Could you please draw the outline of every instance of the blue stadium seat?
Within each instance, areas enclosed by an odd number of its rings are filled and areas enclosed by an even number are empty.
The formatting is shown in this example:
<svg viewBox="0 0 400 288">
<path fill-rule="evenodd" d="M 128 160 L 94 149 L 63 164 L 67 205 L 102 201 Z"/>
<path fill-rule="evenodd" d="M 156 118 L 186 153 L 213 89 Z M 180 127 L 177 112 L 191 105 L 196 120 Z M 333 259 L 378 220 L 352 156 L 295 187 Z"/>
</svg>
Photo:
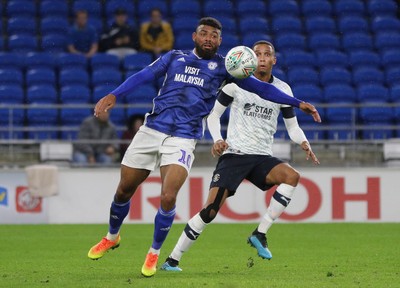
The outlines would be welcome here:
<svg viewBox="0 0 400 288">
<path fill-rule="evenodd" d="M 76 13 L 76 11 L 81 10 L 86 10 L 90 16 L 91 17 L 96 18 L 100 18 L 102 15 L 102 5 L 100 2 L 88 0 L 75 0 L 72 5 L 72 9 L 73 13 Z"/>
<path fill-rule="evenodd" d="M 363 67 L 368 66 L 378 67 L 381 65 L 381 61 L 380 56 L 376 53 L 377 52 L 360 50 L 361 51 L 354 51 L 350 52 L 349 56 L 349 63 L 353 69 L 355 69 L 359 67 Z"/>
<path fill-rule="evenodd" d="M 111 68 L 110 69 L 106 68 L 99 68 L 93 71 L 92 72 L 92 77 L 91 81 L 92 87 L 99 86 L 105 86 L 114 87 L 119 85 L 122 81 L 122 76 L 120 70 Z"/>
<path fill-rule="evenodd" d="M 333 18 L 324 16 L 317 15 L 317 16 L 310 17 L 305 19 L 305 26 L 306 30 L 309 35 L 316 33 L 336 33 L 336 30 L 337 31 L 335 22 Z"/>
<path fill-rule="evenodd" d="M 302 2 L 301 0 L 302 6 L 302 12 L 306 18 L 314 16 L 323 16 L 330 17 L 332 14 L 333 9 L 332 6 L 331 2 L 328 0 L 303 0 Z"/>
<path fill-rule="evenodd" d="M 324 86 L 332 84 L 341 83 L 351 84 L 352 78 L 352 76 L 350 72 L 346 68 L 335 66 L 337 67 L 326 67 L 321 69 L 320 72 L 320 83 Z"/>
<path fill-rule="evenodd" d="M 358 98 L 359 102 L 363 103 L 368 102 L 383 102 L 385 103 L 389 101 L 390 94 L 387 88 L 381 84 L 377 83 L 368 83 L 364 84 L 360 84 L 357 89 Z"/>
<path fill-rule="evenodd" d="M 324 102 L 324 96 L 321 89 L 318 85 L 314 84 L 298 84 L 294 86 L 292 86 L 293 93 L 295 97 L 307 102 L 314 103 L 320 103 Z"/>
<path fill-rule="evenodd" d="M 396 1 L 392 0 L 369 0 L 367 3 L 367 7 L 368 13 L 372 16 L 391 16 L 396 17 L 397 13 L 398 13 L 399 5 Z"/>
<path fill-rule="evenodd" d="M 324 87 L 324 96 L 325 102 L 330 103 L 353 103 L 357 102 L 357 95 L 353 87 L 349 84 L 335 83 L 336 84 L 331 84 Z"/>
<path fill-rule="evenodd" d="M 23 104 L 24 100 L 24 91 L 20 84 L 4 84 L 1 80 L 0 83 L 0 103 L 15 104 Z"/>
<path fill-rule="evenodd" d="M 136 89 L 131 93 L 125 96 L 125 102 L 128 103 L 152 103 L 153 98 L 157 95 L 157 91 L 153 85 L 142 85 Z"/>
<path fill-rule="evenodd" d="M 11 109 L 9 108 L 11 107 L 3 106 L 1 107 L 0 108 L 0 113 L 3 117 L 0 117 L 0 126 L 12 125 L 16 125 L 20 126 L 24 124 L 25 118 L 25 111 L 26 110 L 17 108 Z M 7 138 L 8 140 L 8 137 L 4 137 L 4 133 L 0 137 L 1 138 Z M 17 103 L 13 103 L 11 104 L 15 104 Z M 17 137 L 20 138 L 22 137 Z"/>
<path fill-rule="evenodd" d="M 210 0 L 206 0 L 203 5 L 203 14 L 209 16 L 219 18 L 217 17 L 223 16 L 228 17 L 232 17 L 234 16 L 234 12 L 235 10 L 232 1 L 224 0 L 216 1 Z"/>
<path fill-rule="evenodd" d="M 314 54 L 312 53 L 301 50 L 297 51 L 292 51 L 288 53 L 285 53 L 285 64 L 288 68 L 289 69 L 297 67 L 308 66 L 315 67 L 316 62 Z"/>
<path fill-rule="evenodd" d="M 37 69 L 33 69 L 27 70 L 26 75 L 26 86 L 28 87 L 36 85 L 44 85 L 42 84 L 49 85 L 55 87 L 57 83 L 56 81 L 56 77 L 55 73 L 53 69 L 43 68 L 39 68 Z"/>
<path fill-rule="evenodd" d="M 125 10 L 129 18 L 134 18 L 135 14 L 135 10 L 136 10 L 133 2 L 132 1 L 124 0 L 110 0 L 105 3 L 105 14 L 108 19 L 113 18 L 114 13 L 117 9 L 121 8 Z"/>
<path fill-rule="evenodd" d="M 191 17 L 198 19 L 200 18 L 201 14 L 201 6 L 199 1 L 174 0 L 172 0 L 170 8 L 171 18 L 182 17 L 182 16 Z"/>
<path fill-rule="evenodd" d="M 329 124 L 333 124 L 344 123 L 348 125 L 349 125 L 354 121 L 357 119 L 358 114 L 356 108 L 348 107 L 327 107 L 326 110 L 325 114 L 325 118 Z"/>
<path fill-rule="evenodd" d="M 286 33 L 284 34 L 278 34 L 275 38 L 275 46 L 277 51 L 282 52 L 301 49 L 305 50 L 306 48 L 306 43 L 304 35 L 300 34 L 292 33 Z"/>
<path fill-rule="evenodd" d="M 127 118 L 126 113 L 126 109 L 122 107 L 114 107 L 114 108 L 110 110 L 110 119 L 112 123 L 118 126 L 126 126 Z M 127 114 L 130 115 L 132 114 Z"/>
<path fill-rule="evenodd" d="M 61 53 L 66 51 L 67 43 L 66 35 L 60 34 L 47 34 L 42 37 L 41 47 L 43 51 L 50 53 Z"/>
<path fill-rule="evenodd" d="M 10 85 L 8 84 L 15 85 L 22 85 L 23 81 L 23 74 L 21 70 L 17 68 L 7 68 L 9 69 L 4 69 L 0 70 L 0 85 Z"/>
<path fill-rule="evenodd" d="M 21 69 L 24 67 L 25 57 L 18 53 L 4 52 L 0 52 L 0 69 L 7 69 L 11 68 L 14 69 Z"/>
<path fill-rule="evenodd" d="M 128 55 L 124 58 L 123 62 L 123 66 L 125 70 L 138 70 L 142 69 L 148 65 L 153 61 L 152 55 L 150 53 L 140 52 L 139 53 Z M 193 49 L 193 42 L 190 37 L 192 47 Z"/>
<path fill-rule="evenodd" d="M 138 11 L 137 15 L 139 18 L 139 22 L 142 22 L 148 20 L 150 16 L 150 11 L 155 8 L 159 9 L 164 17 L 167 18 L 169 15 L 169 10 L 166 1 L 162 0 L 153 0 L 151 1 L 138 1 L 137 4 Z"/>
<path fill-rule="evenodd" d="M 59 77 L 59 85 L 61 86 L 78 84 L 88 86 L 89 84 L 89 76 L 88 72 L 84 70 L 78 69 L 68 68 L 70 69 L 64 69 L 60 70 Z"/>
<path fill-rule="evenodd" d="M 362 132 L 362 139 L 387 139 L 393 137 L 393 131 L 391 130 L 383 129 L 379 126 L 384 125 L 393 125 L 394 115 L 394 109 L 391 107 L 382 107 L 379 106 L 375 107 L 361 107 L 360 110 L 359 115 L 361 123 L 367 126 Z M 379 105 L 379 103 L 376 104 Z"/>
<path fill-rule="evenodd" d="M 238 30 L 236 22 L 236 19 L 231 17 L 220 16 L 218 19 L 220 22 L 223 28 L 223 37 L 227 34 L 225 33 L 233 34 L 237 34 Z"/>
<path fill-rule="evenodd" d="M 8 19 L 7 28 L 7 33 L 8 35 L 19 34 L 24 34 L 34 36 L 37 34 L 36 25 L 36 20 L 31 18 L 28 18 L 23 16 L 19 16 L 17 17 L 13 17 Z"/>
<path fill-rule="evenodd" d="M 196 29 L 199 20 L 197 18 L 191 17 L 192 18 L 184 17 L 176 17 L 178 18 L 174 18 L 172 25 L 174 33 L 176 37 L 180 36 L 182 34 L 191 39 L 191 35 Z"/>
<path fill-rule="evenodd" d="M 55 62 L 55 60 L 53 56 L 47 53 L 39 52 L 33 52 L 26 54 L 25 61 L 25 65 L 27 69 L 35 69 L 42 68 L 53 69 L 56 67 Z"/>
<path fill-rule="evenodd" d="M 151 108 L 139 107 L 129 107 L 126 112 L 128 116 L 129 115 L 134 115 L 136 114 L 141 115 L 145 115 L 147 113 L 151 112 Z M 126 124 L 126 121 L 125 122 Z"/>
<path fill-rule="evenodd" d="M 365 32 L 369 31 L 369 27 L 367 19 L 363 16 L 358 16 L 352 15 L 354 16 L 346 16 L 339 18 L 338 23 L 338 28 L 339 32 L 345 34 L 345 33 L 360 32 Z"/>
<path fill-rule="evenodd" d="M 267 13 L 267 7 L 264 1 L 260 0 L 253 0 L 250 6 L 248 1 L 246 0 L 237 0 L 236 10 L 236 14 L 241 16 L 238 17 L 242 17 L 244 15 L 251 15 L 254 17 L 266 17 Z"/>
<path fill-rule="evenodd" d="M 244 37 L 249 34 L 268 34 L 269 30 L 269 26 L 267 20 L 263 17 L 248 17 L 244 16 L 244 17 L 239 19 L 239 28 L 240 34 Z"/>
<path fill-rule="evenodd" d="M 57 65 L 60 70 L 63 69 L 68 69 L 73 68 L 82 69 L 86 70 L 88 65 L 87 64 L 87 58 L 84 56 L 80 54 L 61 53 L 57 55 Z"/>
<path fill-rule="evenodd" d="M 360 0 L 338 0 L 334 1 L 334 10 L 336 15 L 340 17 L 346 15 L 346 16 L 350 16 L 355 15 L 353 16 L 359 15 L 361 16 L 365 14 L 366 10 L 364 3 Z"/>
<path fill-rule="evenodd" d="M 108 86 L 96 86 L 93 88 L 92 101 L 94 103 L 96 103 L 102 98 L 108 94 L 114 89 L 118 86 L 110 86 L 106 85 Z"/>
<path fill-rule="evenodd" d="M 42 84 L 40 85 L 35 85 L 28 88 L 26 94 L 26 100 L 28 104 L 36 103 L 40 103 L 55 104 L 58 102 L 58 97 L 57 92 L 54 86 L 52 85 L 48 85 Z"/>
<path fill-rule="evenodd" d="M 339 38 L 336 34 L 330 33 L 316 33 L 311 35 L 310 34 L 308 46 L 310 50 L 315 51 L 329 50 L 336 49 L 340 49 L 340 42 Z"/>
<path fill-rule="evenodd" d="M 5 10 L 6 12 L 6 16 L 9 18 L 23 16 L 21 17 L 35 18 L 36 16 L 36 3 L 33 1 L 25 0 L 27 1 L 16 0 L 12 0 L 7 2 L 7 5 Z"/>
<path fill-rule="evenodd" d="M 338 50 L 324 50 L 320 51 L 317 51 L 317 64 L 320 68 L 333 67 L 342 67 L 347 68 L 348 64 L 348 58 L 347 54 L 342 52 Z"/>
<path fill-rule="evenodd" d="M 65 104 L 78 103 L 90 103 L 91 101 L 91 94 L 89 89 L 87 86 L 76 84 L 70 84 L 72 85 L 67 85 L 61 88 L 60 95 L 60 99 L 61 103 Z"/>
<path fill-rule="evenodd" d="M 41 18 L 40 31 L 42 36 L 50 34 L 66 34 L 68 30 L 69 26 L 69 24 L 67 18 L 56 17 L 52 16 L 52 17 Z"/>
<path fill-rule="evenodd" d="M 272 42 L 272 41 L 271 37 L 267 34 L 263 33 L 247 33 L 243 35 L 242 36 L 242 44 L 249 47 L 252 47 L 254 43 L 260 40 L 264 40 Z M 221 53 L 221 49 L 218 51 L 223 55 L 227 55 L 225 54 L 229 51 L 229 48 L 228 51 L 225 51 L 226 53 Z M 223 43 L 224 41 L 225 37 L 223 35 Z M 232 48 L 234 47 L 229 47 Z"/>
<path fill-rule="evenodd" d="M 315 69 L 308 67 L 303 67 L 299 68 L 295 68 L 288 70 L 288 78 L 290 85 L 295 85 L 309 83 L 313 84 L 318 85 L 319 81 L 319 77 L 317 72 Z"/>
<path fill-rule="evenodd" d="M 399 84 L 400 82 L 400 69 L 397 67 L 393 67 L 385 70 L 385 81 L 387 85 L 392 85 Z"/>
<path fill-rule="evenodd" d="M 390 87 L 390 101 L 395 102 L 400 102 L 400 83 L 398 84 L 394 84 L 394 85 Z M 400 117 L 399 117 L 395 119 L 400 119 Z M 399 110 L 400 112 L 400 107 Z"/>
<path fill-rule="evenodd" d="M 225 48 L 229 50 L 230 49 L 236 46 L 240 45 L 239 37 L 234 34 L 232 34 L 225 32 L 223 36 L 223 40 L 220 47 L 221 47 L 221 49 Z"/>
<path fill-rule="evenodd" d="M 300 10 L 297 1 L 293 0 L 288 0 L 284 1 L 278 0 L 272 0 L 274 1 L 269 1 L 269 14 L 272 15 L 295 15 L 295 16 L 300 14 Z"/>
<path fill-rule="evenodd" d="M 375 48 L 382 52 L 385 50 L 392 49 L 399 49 L 400 47 L 400 32 L 382 32 L 380 33 L 375 35 Z"/>
<path fill-rule="evenodd" d="M 95 29 L 97 33 L 97 35 L 99 35 L 103 34 L 104 30 L 104 23 L 102 18 L 92 17 L 90 18 L 89 18 L 87 23 Z M 129 24 L 129 21 L 128 22 Z"/>
<path fill-rule="evenodd" d="M 58 113 L 57 109 L 45 108 L 41 108 L 31 105 L 30 109 L 26 110 L 26 117 L 28 125 L 32 130 L 28 132 L 28 139 L 35 139 L 39 140 L 48 139 L 58 139 Z"/>
<path fill-rule="evenodd" d="M 371 23 L 371 28 L 374 33 L 386 32 L 396 32 L 400 31 L 400 21 L 398 18 L 392 17 L 382 16 L 378 16 L 373 19 Z"/>
<path fill-rule="evenodd" d="M 287 82 L 288 80 L 287 81 L 287 76 L 285 72 L 281 69 L 275 66 L 274 65 L 273 72 L 274 77 L 276 77 L 283 81 Z"/>
<path fill-rule="evenodd" d="M 175 49 L 186 50 L 190 50 L 194 48 L 194 44 L 190 34 L 182 33 L 181 33 L 175 37 L 175 41 L 174 45 Z"/>
<path fill-rule="evenodd" d="M 43 0 L 45 1 L 40 1 L 39 6 L 39 14 L 41 18 L 52 17 L 56 17 L 62 19 L 67 19 L 69 11 L 69 7 L 68 6 L 67 1 L 63 1 Z"/>
<path fill-rule="evenodd" d="M 272 32 L 276 34 L 289 32 L 296 33 L 302 33 L 303 31 L 302 23 L 299 17 L 295 16 L 285 15 L 283 16 L 275 16 L 273 19 L 271 24 Z"/>
<path fill-rule="evenodd" d="M 347 33 L 343 35 L 342 40 L 342 47 L 346 52 L 350 52 L 363 49 L 366 50 L 373 50 L 373 43 L 371 35 L 368 33 L 358 32 L 355 32 L 351 33 Z"/>
<path fill-rule="evenodd" d="M 94 55 L 93 55 L 90 60 L 90 65 L 92 70 L 101 69 L 105 68 L 114 69 L 118 70 L 120 67 L 120 63 L 119 58 L 115 55 L 113 55 L 105 53 L 98 53 Z"/>
<path fill-rule="evenodd" d="M 0 51 L 5 51 L 6 49 L 5 50 L 5 45 L 3 37 L 0 37 Z M 1 30 L 0 28 L 0 33 L 2 33 Z"/>
<path fill-rule="evenodd" d="M 8 47 L 9 51 L 13 52 L 26 53 L 34 51 L 37 51 L 38 47 L 38 44 L 36 36 L 20 34 L 16 35 L 11 35 L 8 40 Z"/>
<path fill-rule="evenodd" d="M 65 106 L 65 107 L 61 108 L 60 111 L 60 124 L 63 126 L 79 126 L 83 121 L 86 118 L 93 115 L 92 109 L 88 108 L 69 108 Z"/>
<path fill-rule="evenodd" d="M 384 83 L 384 73 L 378 68 L 371 66 L 363 67 L 357 68 L 353 70 L 353 82 L 356 86 L 369 83 Z"/>
</svg>

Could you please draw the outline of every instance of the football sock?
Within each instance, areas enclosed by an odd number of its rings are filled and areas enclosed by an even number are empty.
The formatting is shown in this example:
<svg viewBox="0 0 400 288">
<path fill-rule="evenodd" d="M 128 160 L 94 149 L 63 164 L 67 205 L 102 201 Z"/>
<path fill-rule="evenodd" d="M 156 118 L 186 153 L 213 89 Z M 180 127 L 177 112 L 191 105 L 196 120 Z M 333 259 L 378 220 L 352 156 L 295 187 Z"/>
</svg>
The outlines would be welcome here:
<svg viewBox="0 0 400 288">
<path fill-rule="evenodd" d="M 111 205 L 110 211 L 109 226 L 109 232 L 106 237 L 109 240 L 115 241 L 119 232 L 121 226 L 130 209 L 130 201 L 123 203 L 117 203 L 115 199 L 114 200 Z"/>
<path fill-rule="evenodd" d="M 290 202 L 296 188 L 296 187 L 286 184 L 280 184 L 271 199 L 270 204 L 268 208 L 266 213 L 261 220 L 257 229 L 261 233 L 266 233 L 269 229 L 273 223 L 283 212 Z"/>
<path fill-rule="evenodd" d="M 172 258 L 175 260 L 180 261 L 181 258 L 184 252 L 188 251 L 193 244 L 203 231 L 207 224 L 202 220 L 199 213 L 198 213 L 190 219 L 187 224 L 179 239 L 170 256 Z"/>
<path fill-rule="evenodd" d="M 172 210 L 168 211 L 165 211 L 160 207 L 155 217 L 154 224 L 154 229 L 153 242 L 151 247 L 157 250 L 159 250 L 161 247 L 167 236 L 169 232 L 174 219 L 176 213 L 175 210 L 175 205 Z"/>
</svg>

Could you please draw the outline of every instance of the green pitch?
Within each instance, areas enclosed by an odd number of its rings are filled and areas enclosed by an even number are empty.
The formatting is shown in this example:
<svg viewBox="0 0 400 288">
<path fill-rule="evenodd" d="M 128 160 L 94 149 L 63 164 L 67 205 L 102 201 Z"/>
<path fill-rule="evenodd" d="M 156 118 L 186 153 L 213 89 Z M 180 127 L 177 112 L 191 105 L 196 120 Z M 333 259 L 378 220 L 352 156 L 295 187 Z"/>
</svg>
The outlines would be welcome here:
<svg viewBox="0 0 400 288">
<path fill-rule="evenodd" d="M 104 236 L 107 229 L 107 225 L 0 225 L 0 287 L 174 287 L 286 287 L 400 287 L 400 224 L 338 224 L 277 224 L 272 227 L 269 234 L 269 242 L 273 257 L 272 261 L 264 260 L 256 256 L 256 250 L 246 243 L 247 236 L 254 230 L 256 224 L 210 224 L 181 262 L 182 273 L 175 273 L 160 271 L 152 278 L 141 277 L 140 270 L 152 238 L 152 225 L 124 225 L 121 233 L 122 239 L 120 248 L 113 250 L 96 262 L 87 258 L 88 249 Z M 169 254 L 185 225 L 175 223 L 161 252 L 159 267 Z"/>
</svg>

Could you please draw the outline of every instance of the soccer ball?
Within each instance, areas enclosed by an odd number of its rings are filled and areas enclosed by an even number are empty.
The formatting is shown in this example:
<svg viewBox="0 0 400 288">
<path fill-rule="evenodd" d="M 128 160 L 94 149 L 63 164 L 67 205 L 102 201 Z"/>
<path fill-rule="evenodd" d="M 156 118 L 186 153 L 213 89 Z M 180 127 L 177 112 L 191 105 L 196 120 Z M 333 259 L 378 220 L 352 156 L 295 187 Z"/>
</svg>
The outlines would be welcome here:
<svg viewBox="0 0 400 288">
<path fill-rule="evenodd" d="M 229 50 L 225 58 L 225 65 L 227 72 L 231 75 L 236 78 L 243 79 L 248 77 L 252 75 L 256 71 L 258 64 L 258 60 L 256 55 L 252 49 L 246 46 L 237 46 Z"/>
</svg>

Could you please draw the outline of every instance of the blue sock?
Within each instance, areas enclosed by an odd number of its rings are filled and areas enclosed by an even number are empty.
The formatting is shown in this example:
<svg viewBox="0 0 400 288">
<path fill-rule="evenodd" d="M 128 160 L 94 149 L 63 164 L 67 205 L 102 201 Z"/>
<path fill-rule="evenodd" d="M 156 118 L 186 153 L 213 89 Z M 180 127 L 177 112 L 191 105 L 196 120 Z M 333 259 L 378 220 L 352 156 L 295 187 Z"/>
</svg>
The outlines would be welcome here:
<svg viewBox="0 0 400 288">
<path fill-rule="evenodd" d="M 129 201 L 125 203 L 116 203 L 114 198 L 114 200 L 111 205 L 110 211 L 109 226 L 109 233 L 112 234 L 117 234 L 123 222 L 129 211 L 130 205 L 130 201 Z"/>
<path fill-rule="evenodd" d="M 176 213 L 175 212 L 175 205 L 173 209 L 169 211 L 165 211 L 160 207 L 155 217 L 154 225 L 155 223 L 154 229 L 153 242 L 151 247 L 157 250 L 159 250 L 160 249 L 168 234 L 173 222 Z"/>
</svg>

